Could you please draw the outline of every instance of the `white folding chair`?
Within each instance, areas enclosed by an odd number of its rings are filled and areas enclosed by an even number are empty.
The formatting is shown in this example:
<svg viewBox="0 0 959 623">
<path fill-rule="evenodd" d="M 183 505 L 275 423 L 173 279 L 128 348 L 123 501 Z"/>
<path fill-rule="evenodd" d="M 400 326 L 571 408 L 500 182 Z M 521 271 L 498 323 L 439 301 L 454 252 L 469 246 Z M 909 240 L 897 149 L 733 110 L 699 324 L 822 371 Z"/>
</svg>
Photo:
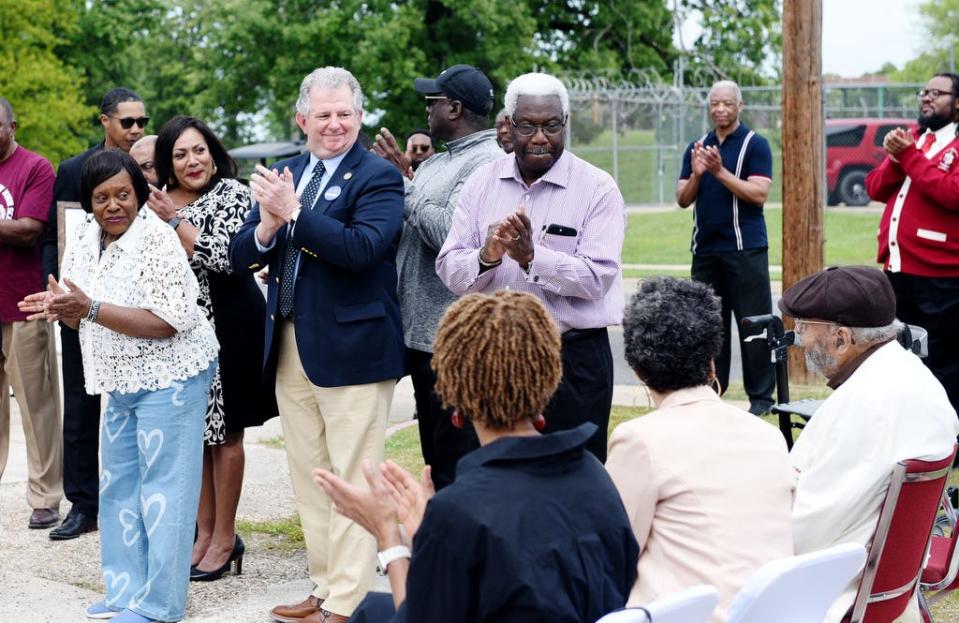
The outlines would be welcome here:
<svg viewBox="0 0 959 623">
<path fill-rule="evenodd" d="M 831 605 L 839 596 L 856 574 L 862 569 L 867 553 L 863 546 L 850 543 L 811 553 L 771 561 L 755 572 L 730 605 L 727 616 L 727 623 L 807 623 L 811 621 L 822 621 Z"/>
<path fill-rule="evenodd" d="M 706 623 L 712 615 L 719 598 L 718 590 L 714 587 L 709 585 L 702 585 L 687 589 L 676 594 L 650 603 L 640 608 L 630 608 L 610 613 L 602 617 L 597 623 Z"/>
</svg>

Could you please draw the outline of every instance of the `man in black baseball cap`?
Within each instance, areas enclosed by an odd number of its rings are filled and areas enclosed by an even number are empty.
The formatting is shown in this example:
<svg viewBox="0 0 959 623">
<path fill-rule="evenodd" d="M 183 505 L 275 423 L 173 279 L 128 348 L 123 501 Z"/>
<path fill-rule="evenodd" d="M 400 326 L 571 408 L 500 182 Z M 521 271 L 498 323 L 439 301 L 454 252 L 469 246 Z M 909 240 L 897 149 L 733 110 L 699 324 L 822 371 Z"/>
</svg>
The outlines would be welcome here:
<svg viewBox="0 0 959 623">
<path fill-rule="evenodd" d="M 797 555 L 844 543 L 858 543 L 867 546 L 876 530 L 882 502 L 896 462 L 908 459 L 940 460 L 950 456 L 959 430 L 959 423 L 941 384 L 916 356 L 902 348 L 895 339 L 901 323 L 896 320 L 895 296 L 882 271 L 867 267 L 833 267 L 804 278 L 785 291 L 779 304 L 781 310 L 796 319 L 796 333 L 810 367 L 824 373 L 834 391 L 812 416 L 790 453 L 790 461 L 798 475 L 793 507 L 793 539 Z M 831 607 L 825 621 L 840 621 L 856 596 L 857 576 Z M 914 597 L 902 620 L 920 620 Z"/>
<path fill-rule="evenodd" d="M 414 82 L 414 87 L 416 91 L 425 95 L 446 99 L 451 102 L 460 101 L 464 107 L 477 114 L 487 116 L 493 108 L 494 96 L 493 86 L 484 73 L 471 65 L 457 64 L 442 71 L 435 79 L 425 78 L 417 78 Z"/>
<path fill-rule="evenodd" d="M 386 127 L 378 134 L 373 151 L 387 159 L 410 178 L 405 197 L 405 220 L 397 252 L 397 288 L 403 320 L 407 370 L 412 381 L 424 463 L 430 465 L 434 486 L 438 490 L 454 481 L 457 461 L 479 445 L 472 427 L 457 429 L 451 423 L 451 410 L 445 409 L 434 391 L 435 377 L 431 364 L 436 329 L 444 311 L 457 298 L 437 276 L 435 266 L 438 251 L 446 239 L 461 192 L 467 179 L 480 167 L 504 156 L 496 141 L 496 130 L 489 129 L 493 98 L 492 84 L 481 71 L 469 65 L 456 65 L 445 70 L 436 79 L 416 78 L 414 85 L 416 91 L 427 94 L 426 105 L 430 135 L 446 147 L 422 163 L 413 174 L 410 160 L 398 148 Z"/>
</svg>

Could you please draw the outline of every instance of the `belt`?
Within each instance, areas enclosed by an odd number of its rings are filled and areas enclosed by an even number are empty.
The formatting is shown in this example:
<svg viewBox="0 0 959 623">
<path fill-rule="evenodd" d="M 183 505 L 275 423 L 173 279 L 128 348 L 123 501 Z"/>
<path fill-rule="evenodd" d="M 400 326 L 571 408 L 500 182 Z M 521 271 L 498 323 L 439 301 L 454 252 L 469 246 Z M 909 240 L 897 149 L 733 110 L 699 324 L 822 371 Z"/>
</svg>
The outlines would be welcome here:
<svg viewBox="0 0 959 623">
<path fill-rule="evenodd" d="M 608 334 L 605 326 L 601 328 L 579 329 L 570 329 L 560 335 L 563 342 L 577 341 L 591 337 Z"/>
</svg>

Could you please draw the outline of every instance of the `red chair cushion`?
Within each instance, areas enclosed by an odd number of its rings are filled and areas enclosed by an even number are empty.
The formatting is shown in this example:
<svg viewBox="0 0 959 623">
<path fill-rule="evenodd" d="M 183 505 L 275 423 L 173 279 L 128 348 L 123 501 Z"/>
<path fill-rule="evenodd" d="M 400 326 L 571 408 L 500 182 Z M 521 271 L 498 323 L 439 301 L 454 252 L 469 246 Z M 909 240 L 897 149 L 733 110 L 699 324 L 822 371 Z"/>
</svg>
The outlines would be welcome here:
<svg viewBox="0 0 959 623">
<path fill-rule="evenodd" d="M 926 565 L 923 571 L 921 580 L 923 583 L 934 584 L 942 581 L 946 576 L 950 560 L 950 550 L 952 546 L 952 539 L 945 537 L 933 536 L 930 546 L 930 554 Z"/>
</svg>

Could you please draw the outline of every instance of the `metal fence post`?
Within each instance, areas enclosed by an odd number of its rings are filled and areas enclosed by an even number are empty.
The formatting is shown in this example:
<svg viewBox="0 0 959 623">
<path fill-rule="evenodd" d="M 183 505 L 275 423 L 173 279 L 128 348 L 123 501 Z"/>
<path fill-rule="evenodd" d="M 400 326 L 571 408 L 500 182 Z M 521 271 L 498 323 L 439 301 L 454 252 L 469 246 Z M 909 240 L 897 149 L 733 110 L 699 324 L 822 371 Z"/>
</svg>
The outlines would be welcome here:
<svg viewBox="0 0 959 623">
<path fill-rule="evenodd" d="M 658 198 L 660 204 L 664 203 L 664 169 L 663 146 L 661 145 L 656 149 L 657 161 L 658 191 Z M 656 113 L 655 136 L 658 144 L 661 139 L 662 133 L 663 104 L 657 101 Z"/>
<path fill-rule="evenodd" d="M 613 177 L 618 185 L 619 179 L 618 138 L 618 99 L 615 93 L 611 97 L 611 130 L 612 134 L 611 139 L 612 159 Z"/>
</svg>

